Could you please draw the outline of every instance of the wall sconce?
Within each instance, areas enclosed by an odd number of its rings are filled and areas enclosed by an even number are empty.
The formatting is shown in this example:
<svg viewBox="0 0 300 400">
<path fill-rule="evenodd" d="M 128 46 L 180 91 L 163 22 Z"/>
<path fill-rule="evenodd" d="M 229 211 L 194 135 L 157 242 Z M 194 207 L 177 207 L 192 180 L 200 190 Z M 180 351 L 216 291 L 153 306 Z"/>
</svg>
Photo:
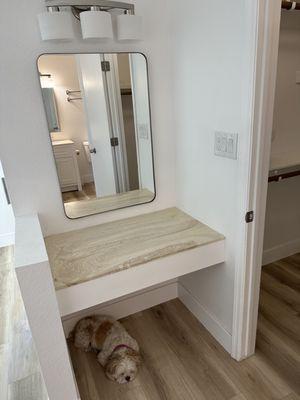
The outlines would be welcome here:
<svg viewBox="0 0 300 400">
<path fill-rule="evenodd" d="M 47 12 L 40 13 L 38 16 L 38 19 L 42 40 L 46 41 L 49 40 L 70 40 L 74 37 L 72 21 L 72 16 L 70 12 L 60 10 L 59 7 L 54 7 L 50 6 L 52 7 L 48 7 Z"/>
<path fill-rule="evenodd" d="M 117 18 L 117 34 L 118 40 L 122 41 L 125 40 L 140 40 L 142 37 L 142 17 L 131 14 L 127 14 L 119 15 Z"/>
<path fill-rule="evenodd" d="M 80 13 L 80 19 L 81 23 L 82 35 L 83 39 L 88 39 L 92 38 L 93 39 L 97 38 L 102 39 L 113 39 L 113 32 L 111 14 L 105 11 L 101 11 L 101 8 L 98 6 L 93 6 L 89 11 L 85 11 Z"/>
<path fill-rule="evenodd" d="M 42 40 L 69 40 L 74 38 L 72 15 L 81 22 L 82 35 L 83 39 L 112 39 L 114 35 L 110 11 L 119 11 L 120 15 L 117 16 L 117 31 L 116 36 L 118 40 L 141 40 L 142 18 L 134 15 L 134 6 L 133 4 L 107 0 L 45 0 L 47 11 L 38 15 L 38 17 Z"/>
</svg>

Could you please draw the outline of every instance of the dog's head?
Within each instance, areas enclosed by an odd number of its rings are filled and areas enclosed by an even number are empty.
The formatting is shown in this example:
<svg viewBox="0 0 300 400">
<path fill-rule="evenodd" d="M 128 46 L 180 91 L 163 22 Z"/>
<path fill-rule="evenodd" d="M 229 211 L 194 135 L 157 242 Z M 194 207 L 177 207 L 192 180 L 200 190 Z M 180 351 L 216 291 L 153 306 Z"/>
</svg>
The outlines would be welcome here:
<svg viewBox="0 0 300 400">
<path fill-rule="evenodd" d="M 132 349 L 128 348 L 124 350 L 119 352 L 114 352 L 110 357 L 105 367 L 105 372 L 107 376 L 110 380 L 114 381 L 120 384 L 128 383 L 132 381 L 136 378 L 138 372 L 138 368 L 141 363 L 141 358 L 138 352 Z"/>
</svg>

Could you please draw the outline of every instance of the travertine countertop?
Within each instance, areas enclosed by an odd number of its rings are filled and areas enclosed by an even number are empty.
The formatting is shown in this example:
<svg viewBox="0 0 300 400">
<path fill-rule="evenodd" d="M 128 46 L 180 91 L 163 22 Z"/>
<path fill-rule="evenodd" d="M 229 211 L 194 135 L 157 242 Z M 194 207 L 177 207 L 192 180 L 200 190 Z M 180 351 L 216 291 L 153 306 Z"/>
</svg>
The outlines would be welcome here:
<svg viewBox="0 0 300 400">
<path fill-rule="evenodd" d="M 106 275 L 146 263 L 150 261 L 225 239 L 224 236 L 220 234 L 176 208 L 171 208 L 165 210 L 116 221 L 79 230 L 51 236 L 45 239 L 46 245 L 56 289 L 60 289 L 91 280 Z"/>
</svg>

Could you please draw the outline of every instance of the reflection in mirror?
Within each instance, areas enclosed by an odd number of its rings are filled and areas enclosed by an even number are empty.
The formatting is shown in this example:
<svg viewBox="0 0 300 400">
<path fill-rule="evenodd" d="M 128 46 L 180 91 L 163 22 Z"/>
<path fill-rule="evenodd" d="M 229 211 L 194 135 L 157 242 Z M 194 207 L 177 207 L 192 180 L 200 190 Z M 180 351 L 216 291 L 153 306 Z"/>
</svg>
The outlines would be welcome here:
<svg viewBox="0 0 300 400">
<path fill-rule="evenodd" d="M 60 130 L 59 127 L 58 117 L 54 89 L 52 88 L 47 87 L 43 87 L 42 90 L 42 94 L 45 107 L 46 116 L 48 125 L 49 132 L 56 132 Z"/>
<path fill-rule="evenodd" d="M 117 53 L 113 54 L 48 54 L 40 56 L 38 64 L 44 103 L 61 191 L 66 214 L 70 218 L 76 218 L 153 201 L 155 197 L 155 187 L 153 169 L 152 143 L 148 87 L 147 63 L 144 55 L 137 53 Z M 47 77 L 51 77 L 51 87 L 46 87 L 43 81 Z"/>
</svg>

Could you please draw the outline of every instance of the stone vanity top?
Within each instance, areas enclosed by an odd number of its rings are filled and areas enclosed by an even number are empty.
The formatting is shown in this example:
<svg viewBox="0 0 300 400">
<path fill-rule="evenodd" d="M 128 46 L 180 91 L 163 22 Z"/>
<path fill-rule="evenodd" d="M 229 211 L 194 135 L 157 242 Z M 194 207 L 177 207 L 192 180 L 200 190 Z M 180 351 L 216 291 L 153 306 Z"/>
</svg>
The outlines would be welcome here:
<svg viewBox="0 0 300 400">
<path fill-rule="evenodd" d="M 142 189 L 140 190 L 136 190 L 104 197 L 93 199 L 77 201 L 73 201 L 64 203 L 66 213 L 69 218 L 77 218 L 117 209 L 139 204 L 146 203 L 152 201 L 155 194 L 146 189 Z"/>
<path fill-rule="evenodd" d="M 71 140 L 67 139 L 65 140 L 58 140 L 52 141 L 52 145 L 55 146 L 59 146 L 73 144 L 75 143 Z"/>
<path fill-rule="evenodd" d="M 154 260 L 218 241 L 224 240 L 224 236 L 220 234 L 176 208 L 171 208 L 160 211 L 94 226 L 79 230 L 46 237 L 45 241 L 55 285 L 56 290 L 68 287 L 149 262 Z"/>
</svg>

